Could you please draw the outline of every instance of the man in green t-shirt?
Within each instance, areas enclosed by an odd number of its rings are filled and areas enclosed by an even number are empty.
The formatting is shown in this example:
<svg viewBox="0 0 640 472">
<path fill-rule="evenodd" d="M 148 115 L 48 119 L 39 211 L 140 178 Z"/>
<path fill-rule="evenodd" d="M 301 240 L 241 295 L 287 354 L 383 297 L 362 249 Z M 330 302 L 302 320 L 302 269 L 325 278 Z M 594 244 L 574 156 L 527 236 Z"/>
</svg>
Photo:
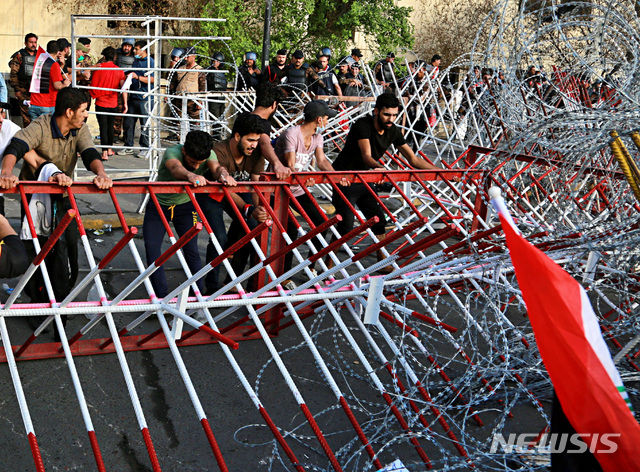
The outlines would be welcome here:
<svg viewBox="0 0 640 472">
<path fill-rule="evenodd" d="M 202 131 L 192 131 L 187 134 L 184 145 L 176 145 L 166 149 L 158 171 L 158 182 L 187 181 L 197 187 L 206 185 L 209 181 L 202 175 L 208 170 L 215 180 L 230 186 L 237 185 L 226 168 L 219 164 L 213 148 L 213 140 L 210 135 Z M 187 193 L 174 193 L 172 194 L 158 194 L 157 197 L 162 211 L 167 220 L 172 221 L 178 235 L 182 237 L 198 220 L 198 215 Z M 165 233 L 165 228 L 155 205 L 150 201 L 146 208 L 143 225 L 143 233 L 147 263 L 151 264 L 161 255 L 162 243 Z M 184 256 L 193 275 L 202 268 L 197 243 L 197 237 L 190 240 L 183 248 Z M 163 267 L 162 266 L 150 276 L 156 295 L 161 299 L 167 295 L 168 289 Z M 198 280 L 198 286 L 202 292 L 202 282 Z"/>
</svg>

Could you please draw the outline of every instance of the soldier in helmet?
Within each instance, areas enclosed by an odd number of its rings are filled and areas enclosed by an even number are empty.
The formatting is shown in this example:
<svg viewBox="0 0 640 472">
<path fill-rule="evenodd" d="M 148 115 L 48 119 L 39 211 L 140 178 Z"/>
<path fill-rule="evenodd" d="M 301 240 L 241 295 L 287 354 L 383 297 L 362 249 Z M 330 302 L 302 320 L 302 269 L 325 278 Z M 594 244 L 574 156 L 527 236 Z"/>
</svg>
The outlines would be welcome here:
<svg viewBox="0 0 640 472">
<path fill-rule="evenodd" d="M 252 87 L 255 90 L 260 83 L 261 70 L 256 66 L 257 56 L 255 52 L 250 51 L 245 54 L 244 63 L 239 69 L 239 73 L 237 79 L 237 88 L 240 90 L 247 90 Z"/>
<path fill-rule="evenodd" d="M 25 36 L 25 47 L 12 55 L 9 65 L 10 67 L 10 83 L 14 90 L 16 99 L 20 101 L 20 111 L 23 121 L 23 126 L 28 126 L 31 121 L 28 110 L 29 106 L 24 104 L 25 100 L 30 100 L 30 95 L 29 90 L 36 58 L 36 54 L 38 47 L 38 38 L 34 33 L 30 33 Z"/>
<path fill-rule="evenodd" d="M 173 48 L 170 54 L 170 61 L 167 67 L 172 69 L 179 65 L 179 63 L 181 60 L 184 54 L 184 49 L 182 48 Z"/>
<path fill-rule="evenodd" d="M 341 99 L 343 94 L 337 78 L 330 65 L 329 62 L 331 55 L 331 49 L 324 47 L 318 55 L 319 70 L 318 71 L 319 82 L 314 83 L 311 90 L 317 95 L 336 95 Z M 320 80 L 324 85 L 320 85 Z"/>
<path fill-rule="evenodd" d="M 379 61 L 374 68 L 374 73 L 377 83 L 382 86 L 385 92 L 394 88 L 394 81 L 395 73 L 394 68 L 395 54 L 392 52 L 388 52 L 385 58 Z"/>
<path fill-rule="evenodd" d="M 224 72 L 214 73 L 206 73 L 206 79 L 207 91 L 212 92 L 223 92 L 227 90 L 228 83 Z M 218 96 L 208 102 L 208 108 L 210 113 L 217 118 L 223 116 L 225 109 L 225 104 L 223 98 Z M 222 70 L 225 68 L 222 65 L 225 59 L 222 53 L 218 52 L 215 52 L 212 57 L 211 65 L 208 70 Z M 214 140 L 218 141 L 222 139 L 222 125 L 214 125 L 212 133 Z"/>
<path fill-rule="evenodd" d="M 206 81 L 205 74 L 201 72 L 202 68 L 196 61 L 195 52 L 195 47 L 189 47 L 185 49 L 183 60 L 179 64 L 172 77 L 169 88 L 171 95 L 181 95 L 206 91 Z M 195 100 L 187 99 L 186 109 L 190 119 L 194 120 L 198 120 L 200 116 L 200 105 Z M 182 110 L 182 103 L 184 99 L 176 99 L 174 104 L 177 108 L 180 114 Z"/>
</svg>

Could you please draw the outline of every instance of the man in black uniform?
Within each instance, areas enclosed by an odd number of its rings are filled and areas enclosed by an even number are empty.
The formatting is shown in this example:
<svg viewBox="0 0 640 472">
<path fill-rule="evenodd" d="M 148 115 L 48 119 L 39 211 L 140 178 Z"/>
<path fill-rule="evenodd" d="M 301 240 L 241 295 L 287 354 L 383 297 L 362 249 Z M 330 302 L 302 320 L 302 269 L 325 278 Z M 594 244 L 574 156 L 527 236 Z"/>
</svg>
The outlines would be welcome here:
<svg viewBox="0 0 640 472">
<path fill-rule="evenodd" d="M 260 82 L 261 70 L 256 66 L 257 57 L 257 53 L 249 51 L 245 55 L 245 60 L 243 65 L 238 69 L 237 86 L 238 90 L 247 90 L 250 88 L 256 89 Z"/>
<path fill-rule="evenodd" d="M 271 64 L 265 67 L 264 71 L 261 75 L 261 79 L 262 83 L 269 82 L 279 85 L 286 74 L 286 69 L 287 49 L 281 49 L 276 52 L 275 64 Z"/>
<path fill-rule="evenodd" d="M 395 87 L 394 78 L 395 74 L 394 69 L 395 54 L 392 52 L 388 52 L 386 58 L 382 60 L 377 63 L 374 69 L 374 73 L 377 83 L 383 87 L 385 92 Z"/>
<path fill-rule="evenodd" d="M 319 81 L 321 86 L 325 86 L 324 82 L 320 81 L 318 75 L 312 67 L 308 63 L 304 62 L 304 53 L 300 50 L 296 50 L 292 56 L 292 62 L 286 67 L 286 75 L 283 79 L 282 82 L 300 90 L 305 91 L 314 82 Z"/>
<path fill-rule="evenodd" d="M 329 66 L 330 52 L 329 48 L 324 48 L 319 55 L 318 61 L 319 65 L 318 76 L 320 80 L 313 85 L 312 90 L 316 95 L 337 95 L 341 100 L 343 94 L 337 78 L 330 65 Z M 321 81 L 324 85 L 320 85 Z"/>
<path fill-rule="evenodd" d="M 439 169 L 439 168 L 416 156 L 406 142 L 399 128 L 394 124 L 399 112 L 400 101 L 392 93 L 386 93 L 378 96 L 373 115 L 366 116 L 356 121 L 350 130 L 344 147 L 332 165 L 336 171 L 364 171 L 372 169 L 385 169 L 379 161 L 389 147 L 393 144 L 406 159 L 411 166 L 418 169 Z M 351 204 L 358 207 L 367 219 L 378 216 L 380 221 L 371 228 L 374 234 L 383 240 L 385 233 L 386 220 L 384 212 L 376 200 L 362 183 L 354 183 L 349 186 L 339 186 L 341 191 Z M 353 229 L 354 215 L 338 192 L 333 192 L 332 202 L 337 212 L 343 219 L 336 227 L 340 234 L 344 235 Z M 383 258 L 382 252 L 378 250 L 378 260 Z"/>
<path fill-rule="evenodd" d="M 207 73 L 206 77 L 207 91 L 212 92 L 223 92 L 227 90 L 227 85 L 228 85 L 225 73 L 219 72 L 221 73 Z M 224 98 L 217 96 L 212 99 L 216 101 L 209 101 L 208 106 L 209 111 L 214 117 L 218 118 L 224 115 L 225 107 Z M 222 53 L 216 51 L 212 56 L 211 66 L 207 70 L 224 70 L 222 63 L 225 59 Z M 222 139 L 222 126 L 216 123 L 213 127 L 212 135 L 215 141 L 218 141 Z"/>
</svg>

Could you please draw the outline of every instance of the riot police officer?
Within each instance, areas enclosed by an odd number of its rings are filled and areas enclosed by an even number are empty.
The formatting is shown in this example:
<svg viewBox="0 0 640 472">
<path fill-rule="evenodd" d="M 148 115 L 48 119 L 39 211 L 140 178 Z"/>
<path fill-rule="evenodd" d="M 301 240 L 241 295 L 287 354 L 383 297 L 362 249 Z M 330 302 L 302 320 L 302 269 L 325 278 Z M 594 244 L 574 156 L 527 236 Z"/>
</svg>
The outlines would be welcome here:
<svg viewBox="0 0 640 472">
<path fill-rule="evenodd" d="M 224 72 L 216 73 L 209 72 L 206 76 L 207 90 L 209 92 L 222 92 L 227 90 L 228 83 Z M 225 108 L 224 97 L 218 96 L 211 97 L 208 106 L 209 111 L 214 117 L 218 118 L 224 115 Z M 223 54 L 219 52 L 215 52 L 212 56 L 211 66 L 207 70 L 221 70 L 225 68 L 222 65 L 225 59 Z M 222 139 L 222 126 L 219 124 L 214 124 L 212 134 L 213 138 L 218 141 Z"/>
<path fill-rule="evenodd" d="M 239 69 L 239 72 L 237 80 L 237 88 L 240 90 L 246 90 L 250 88 L 256 89 L 260 82 L 260 78 L 261 70 L 256 66 L 257 56 L 255 52 L 250 51 L 245 54 L 244 63 Z"/>
</svg>

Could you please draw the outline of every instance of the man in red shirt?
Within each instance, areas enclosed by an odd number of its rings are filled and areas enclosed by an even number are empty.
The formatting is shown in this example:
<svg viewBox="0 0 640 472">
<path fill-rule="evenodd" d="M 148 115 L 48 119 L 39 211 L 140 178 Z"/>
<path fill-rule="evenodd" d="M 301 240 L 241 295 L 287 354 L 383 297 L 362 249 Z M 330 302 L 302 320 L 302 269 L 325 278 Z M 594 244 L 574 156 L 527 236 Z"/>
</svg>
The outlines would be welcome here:
<svg viewBox="0 0 640 472">
<path fill-rule="evenodd" d="M 114 125 L 116 116 L 113 114 L 118 113 L 118 92 L 114 89 L 120 89 L 125 81 L 125 75 L 123 70 L 117 67 L 114 62 L 116 54 L 116 50 L 110 46 L 101 51 L 105 61 L 99 64 L 101 69 L 94 72 L 92 76 L 90 94 L 95 100 L 97 119 L 99 124 L 102 153 L 102 160 L 108 160 L 114 153 L 111 147 L 114 143 Z M 124 113 L 128 112 L 126 96 L 126 92 L 124 95 Z"/>
<path fill-rule="evenodd" d="M 59 90 L 70 85 L 70 80 L 62 72 L 59 64 L 54 60 L 47 72 L 43 69 L 41 83 L 48 79 L 48 93 L 31 93 L 30 101 L 29 114 L 32 121 L 45 114 L 50 115 L 54 112 L 57 94 Z M 47 45 L 47 52 L 54 58 L 58 55 L 59 49 L 57 41 L 49 41 Z"/>
</svg>

